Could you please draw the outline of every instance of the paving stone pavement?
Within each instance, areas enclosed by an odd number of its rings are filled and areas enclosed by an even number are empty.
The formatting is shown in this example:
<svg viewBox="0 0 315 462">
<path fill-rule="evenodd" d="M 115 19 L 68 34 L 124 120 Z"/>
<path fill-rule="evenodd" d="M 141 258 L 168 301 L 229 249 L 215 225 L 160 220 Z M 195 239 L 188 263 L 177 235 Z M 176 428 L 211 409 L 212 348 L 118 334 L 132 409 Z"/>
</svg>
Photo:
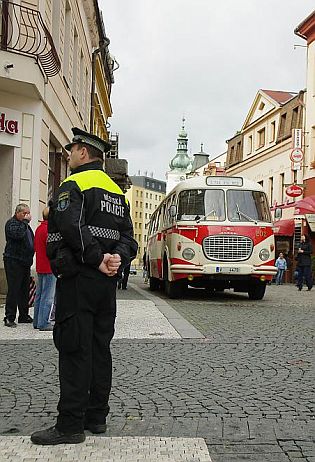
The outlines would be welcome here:
<svg viewBox="0 0 315 462">
<path fill-rule="evenodd" d="M 145 461 L 156 462 L 211 462 L 207 447 L 203 439 L 191 438 L 127 437 L 115 437 L 111 438 L 105 437 L 87 437 L 86 441 L 82 444 L 74 445 L 45 446 L 45 447 L 33 445 L 28 437 L 0 437 L 0 446 L 1 462 L 54 462 L 58 461 L 67 462 L 74 462 L 83 460 L 97 462 L 120 462 L 141 462 Z"/>
<path fill-rule="evenodd" d="M 205 338 L 141 339 L 117 339 L 113 341 L 114 378 L 107 435 L 109 439 L 119 437 L 202 438 L 206 442 L 212 462 L 302 462 L 315 462 L 314 380 L 312 339 L 314 334 L 314 298 L 303 292 L 298 296 L 292 286 L 282 286 L 278 288 L 271 286 L 264 301 L 251 303 L 245 296 L 226 292 L 210 299 L 201 291 L 190 291 L 184 300 L 168 301 L 173 308 L 204 334 Z M 30 434 L 34 430 L 54 423 L 58 396 L 57 355 L 50 340 L 20 340 L 1 341 L 0 367 L 2 372 L 1 382 L 0 433 L 7 438 Z M 134 295 L 133 289 L 117 294 L 126 300 Z M 147 287 L 139 281 L 133 280 L 146 292 Z M 138 301 L 144 299 L 143 292 L 137 292 Z M 155 302 L 159 307 L 164 295 L 158 293 L 160 299 Z"/>
</svg>

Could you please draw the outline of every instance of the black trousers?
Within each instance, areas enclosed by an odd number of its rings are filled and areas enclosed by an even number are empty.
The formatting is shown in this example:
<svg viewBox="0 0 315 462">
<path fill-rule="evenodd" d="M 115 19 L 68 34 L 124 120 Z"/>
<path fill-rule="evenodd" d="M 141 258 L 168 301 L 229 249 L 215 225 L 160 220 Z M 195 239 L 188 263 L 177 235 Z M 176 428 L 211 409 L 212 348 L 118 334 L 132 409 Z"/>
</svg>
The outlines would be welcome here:
<svg viewBox="0 0 315 462">
<path fill-rule="evenodd" d="M 130 265 L 128 265 L 124 268 L 122 277 L 118 282 L 118 288 L 119 288 L 123 287 L 121 288 L 125 289 L 127 288 L 128 280 L 130 272 Z"/>
<path fill-rule="evenodd" d="M 298 269 L 298 282 L 297 284 L 299 288 L 302 288 L 303 286 L 303 282 L 304 280 L 306 284 L 309 289 L 311 289 L 313 285 L 312 276 L 311 266 L 299 266 Z"/>
<path fill-rule="evenodd" d="M 4 265 L 8 287 L 8 291 L 6 299 L 5 312 L 5 316 L 10 322 L 15 320 L 18 306 L 19 312 L 19 319 L 23 319 L 27 318 L 29 310 L 28 304 L 29 296 L 30 274 L 30 267 L 22 265 L 18 260 L 8 258 L 4 258 Z"/>
<path fill-rule="evenodd" d="M 110 343 L 114 334 L 114 328 L 116 313 L 116 280 L 105 276 L 95 270 L 90 270 L 89 274 L 83 273 L 71 278 L 57 280 L 56 295 L 56 306 L 54 336 L 55 345 L 59 351 L 59 364 L 60 398 L 58 405 L 57 427 L 60 431 L 68 433 L 83 431 L 85 421 L 100 424 L 105 423 L 109 410 L 108 403 L 112 380 L 112 361 L 110 349 Z"/>
</svg>

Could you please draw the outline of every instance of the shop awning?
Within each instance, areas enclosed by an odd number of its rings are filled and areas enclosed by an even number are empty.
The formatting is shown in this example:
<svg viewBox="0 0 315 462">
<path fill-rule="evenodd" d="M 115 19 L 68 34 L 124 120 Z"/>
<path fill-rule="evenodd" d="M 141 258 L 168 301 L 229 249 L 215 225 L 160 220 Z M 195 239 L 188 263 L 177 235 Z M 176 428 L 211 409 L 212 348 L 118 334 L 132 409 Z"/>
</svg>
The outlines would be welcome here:
<svg viewBox="0 0 315 462">
<path fill-rule="evenodd" d="M 313 196 L 306 197 L 300 200 L 295 203 L 295 209 L 294 213 L 295 215 L 314 214 L 315 212 L 315 195 L 311 195 Z"/>
<path fill-rule="evenodd" d="M 294 235 L 295 227 L 295 223 L 293 218 L 291 219 L 287 219 L 279 220 L 275 222 L 273 228 L 275 236 L 292 236 Z"/>
</svg>

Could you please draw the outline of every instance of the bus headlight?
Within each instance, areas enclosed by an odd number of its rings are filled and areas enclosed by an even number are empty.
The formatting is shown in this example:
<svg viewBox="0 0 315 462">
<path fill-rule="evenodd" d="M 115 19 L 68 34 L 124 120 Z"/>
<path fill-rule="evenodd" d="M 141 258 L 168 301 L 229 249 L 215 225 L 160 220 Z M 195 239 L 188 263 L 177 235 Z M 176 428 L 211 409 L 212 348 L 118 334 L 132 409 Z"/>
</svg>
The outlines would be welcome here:
<svg viewBox="0 0 315 462">
<path fill-rule="evenodd" d="M 270 255 L 270 254 L 269 250 L 265 248 L 266 249 L 262 249 L 259 253 L 259 256 L 262 261 L 267 261 L 269 259 Z"/>
<path fill-rule="evenodd" d="M 195 251 L 193 249 L 189 248 L 185 248 L 182 253 L 183 258 L 186 260 L 191 260 L 193 259 L 195 255 Z"/>
</svg>

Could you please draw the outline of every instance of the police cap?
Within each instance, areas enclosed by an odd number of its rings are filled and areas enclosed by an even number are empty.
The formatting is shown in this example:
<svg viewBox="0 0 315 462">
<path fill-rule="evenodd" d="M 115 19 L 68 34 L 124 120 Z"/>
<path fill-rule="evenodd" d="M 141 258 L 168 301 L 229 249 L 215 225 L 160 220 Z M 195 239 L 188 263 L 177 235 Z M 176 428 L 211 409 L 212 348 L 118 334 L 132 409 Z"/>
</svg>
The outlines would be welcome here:
<svg viewBox="0 0 315 462">
<path fill-rule="evenodd" d="M 97 149 L 103 153 L 109 151 L 111 147 L 111 145 L 109 142 L 102 139 L 95 135 L 91 134 L 76 127 L 72 128 L 73 135 L 74 135 L 71 143 L 67 144 L 65 147 L 66 150 L 70 151 L 72 146 L 78 143 L 83 143 L 92 146 Z"/>
</svg>

